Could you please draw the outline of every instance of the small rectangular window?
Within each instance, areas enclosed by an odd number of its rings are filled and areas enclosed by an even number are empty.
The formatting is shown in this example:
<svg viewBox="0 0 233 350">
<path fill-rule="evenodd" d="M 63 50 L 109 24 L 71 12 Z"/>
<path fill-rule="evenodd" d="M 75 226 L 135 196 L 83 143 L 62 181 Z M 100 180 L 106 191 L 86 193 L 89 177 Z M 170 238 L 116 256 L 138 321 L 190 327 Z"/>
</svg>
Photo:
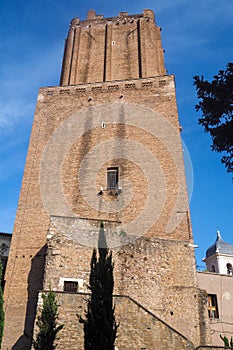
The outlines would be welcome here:
<svg viewBox="0 0 233 350">
<path fill-rule="evenodd" d="M 71 292 L 76 293 L 78 290 L 78 282 L 68 281 L 64 281 L 64 291 L 67 292 Z"/>
<path fill-rule="evenodd" d="M 208 312 L 209 318 L 213 319 L 215 318 L 219 318 L 219 315 L 217 301 L 217 296 L 214 294 L 209 294 L 208 297 Z"/>
<path fill-rule="evenodd" d="M 227 274 L 229 275 L 233 275 L 233 269 L 232 264 L 228 263 L 227 266 Z"/>
<path fill-rule="evenodd" d="M 107 168 L 107 189 L 110 190 L 114 190 L 118 189 L 118 172 L 119 172 L 117 167 L 110 167 L 112 168 Z"/>
</svg>

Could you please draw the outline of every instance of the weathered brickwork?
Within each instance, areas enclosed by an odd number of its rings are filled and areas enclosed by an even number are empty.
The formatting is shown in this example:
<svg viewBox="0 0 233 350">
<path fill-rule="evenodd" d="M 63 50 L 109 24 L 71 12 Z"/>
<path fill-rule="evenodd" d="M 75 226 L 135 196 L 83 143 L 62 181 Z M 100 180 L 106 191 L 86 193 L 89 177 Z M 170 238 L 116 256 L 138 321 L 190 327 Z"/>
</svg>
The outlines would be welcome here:
<svg viewBox="0 0 233 350">
<path fill-rule="evenodd" d="M 153 12 L 146 9 L 142 15 L 129 16 L 125 13 L 108 20 L 90 11 L 87 21 L 73 20 L 66 44 L 61 81 L 62 86 L 41 88 L 39 92 L 17 213 L 6 275 L 5 299 L 6 319 L 2 349 L 30 349 L 30 343 L 35 317 L 38 291 L 51 286 L 56 290 L 62 287 L 61 278 L 76 278 L 83 281 L 83 291 L 88 282 L 91 248 L 97 243 L 94 231 L 98 231 L 99 223 L 102 219 L 110 233 L 107 239 L 114 249 L 115 271 L 115 293 L 128 295 L 176 329 L 196 345 L 208 343 L 208 332 L 204 313 L 200 312 L 201 296 L 197 288 L 192 236 L 190 220 L 175 92 L 174 76 L 165 74 L 159 28 L 155 25 Z M 118 167 L 120 192 L 107 190 L 107 170 L 111 167 Z M 104 194 L 98 195 L 101 188 Z"/>
</svg>

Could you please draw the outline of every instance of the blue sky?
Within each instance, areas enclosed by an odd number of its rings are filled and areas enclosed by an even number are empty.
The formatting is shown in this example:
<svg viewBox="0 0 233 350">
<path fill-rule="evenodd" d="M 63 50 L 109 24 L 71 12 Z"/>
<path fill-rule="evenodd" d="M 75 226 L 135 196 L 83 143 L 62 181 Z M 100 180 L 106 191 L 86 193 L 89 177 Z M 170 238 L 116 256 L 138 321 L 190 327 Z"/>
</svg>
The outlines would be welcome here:
<svg viewBox="0 0 233 350">
<path fill-rule="evenodd" d="M 182 137 L 189 151 L 193 167 L 194 185 L 190 206 L 194 240 L 199 246 L 196 252 L 198 266 L 203 266 L 202 259 L 208 246 L 215 240 L 217 226 L 219 228 L 225 241 L 233 243 L 233 232 L 232 177 L 220 162 L 220 155 L 210 151 L 210 138 L 197 123 L 198 115 L 195 110 L 196 95 L 193 83 L 193 75 L 202 75 L 209 80 L 232 59 L 233 49 L 233 0 L 190 0 L 124 1 L 120 0 L 104 1 L 84 1 L 66 0 L 46 1 L 42 0 L 32 1 L 0 0 L 0 80 L 0 137 L 0 231 L 12 232 L 27 150 L 39 86 L 58 85 L 59 81 L 65 38 L 69 27 L 70 20 L 75 17 L 86 18 L 86 14 L 89 9 L 95 9 L 98 14 L 102 14 L 106 17 L 115 16 L 121 11 L 126 11 L 130 14 L 142 13 L 143 8 L 149 8 L 155 11 L 157 24 L 162 28 L 162 40 L 165 51 L 165 64 L 169 74 L 176 74 L 177 99 L 180 122 L 183 128 Z"/>
</svg>

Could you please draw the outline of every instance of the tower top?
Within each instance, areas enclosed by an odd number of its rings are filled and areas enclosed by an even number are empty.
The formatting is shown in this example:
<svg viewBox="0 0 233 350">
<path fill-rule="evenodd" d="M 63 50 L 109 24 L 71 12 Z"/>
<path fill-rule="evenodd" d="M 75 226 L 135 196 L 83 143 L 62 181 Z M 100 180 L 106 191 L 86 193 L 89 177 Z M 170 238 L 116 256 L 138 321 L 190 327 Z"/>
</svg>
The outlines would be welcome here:
<svg viewBox="0 0 233 350">
<path fill-rule="evenodd" d="M 123 12 L 119 12 L 118 16 L 112 17 L 110 17 L 104 18 L 105 17 L 101 14 L 97 14 L 95 10 L 94 9 L 90 9 L 87 14 L 86 20 L 80 21 L 80 19 L 78 17 L 73 19 L 71 22 L 71 26 L 72 24 L 76 24 L 81 22 L 83 23 L 89 21 L 98 21 L 102 20 L 107 21 L 118 20 L 124 18 L 137 18 L 144 17 L 150 19 L 155 19 L 155 15 L 153 10 L 147 9 L 143 9 L 143 13 L 141 14 L 139 14 L 129 15 L 128 12 L 124 11 Z"/>
<path fill-rule="evenodd" d="M 65 46 L 60 85 L 66 85 L 84 84 L 88 83 L 132 79 L 137 79 L 165 75 L 166 71 L 164 67 L 163 51 L 161 45 L 160 28 L 156 26 L 154 12 L 149 9 L 144 9 L 142 14 L 128 15 L 128 12 L 121 12 L 115 17 L 104 18 L 103 14 L 98 16 L 94 10 L 89 11 L 85 20 L 74 18 L 71 22 L 69 31 Z"/>
</svg>

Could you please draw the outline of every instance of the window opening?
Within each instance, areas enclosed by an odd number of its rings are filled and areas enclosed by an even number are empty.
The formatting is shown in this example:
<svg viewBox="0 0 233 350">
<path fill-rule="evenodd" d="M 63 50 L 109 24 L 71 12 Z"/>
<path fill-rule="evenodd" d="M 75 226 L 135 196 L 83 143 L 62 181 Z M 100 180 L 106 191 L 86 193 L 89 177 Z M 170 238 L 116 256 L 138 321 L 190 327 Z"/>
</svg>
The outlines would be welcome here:
<svg viewBox="0 0 233 350">
<path fill-rule="evenodd" d="M 211 271 L 213 272 L 217 272 L 216 271 L 214 263 L 211 267 Z"/>
<path fill-rule="evenodd" d="M 71 292 L 76 293 L 78 290 L 78 282 L 68 281 L 64 281 L 64 291 L 67 292 Z"/>
<path fill-rule="evenodd" d="M 227 274 L 229 275 L 233 275 L 233 269 L 232 264 L 229 263 L 225 266 L 227 266 Z"/>
<path fill-rule="evenodd" d="M 215 318 L 219 318 L 218 308 L 217 301 L 217 296 L 214 294 L 209 294 L 208 297 L 208 312 L 209 318 L 213 319 Z"/>
<path fill-rule="evenodd" d="M 114 190 L 118 189 L 118 177 L 119 169 L 116 167 L 110 167 L 112 168 L 107 168 L 107 189 L 110 190 Z"/>
</svg>

